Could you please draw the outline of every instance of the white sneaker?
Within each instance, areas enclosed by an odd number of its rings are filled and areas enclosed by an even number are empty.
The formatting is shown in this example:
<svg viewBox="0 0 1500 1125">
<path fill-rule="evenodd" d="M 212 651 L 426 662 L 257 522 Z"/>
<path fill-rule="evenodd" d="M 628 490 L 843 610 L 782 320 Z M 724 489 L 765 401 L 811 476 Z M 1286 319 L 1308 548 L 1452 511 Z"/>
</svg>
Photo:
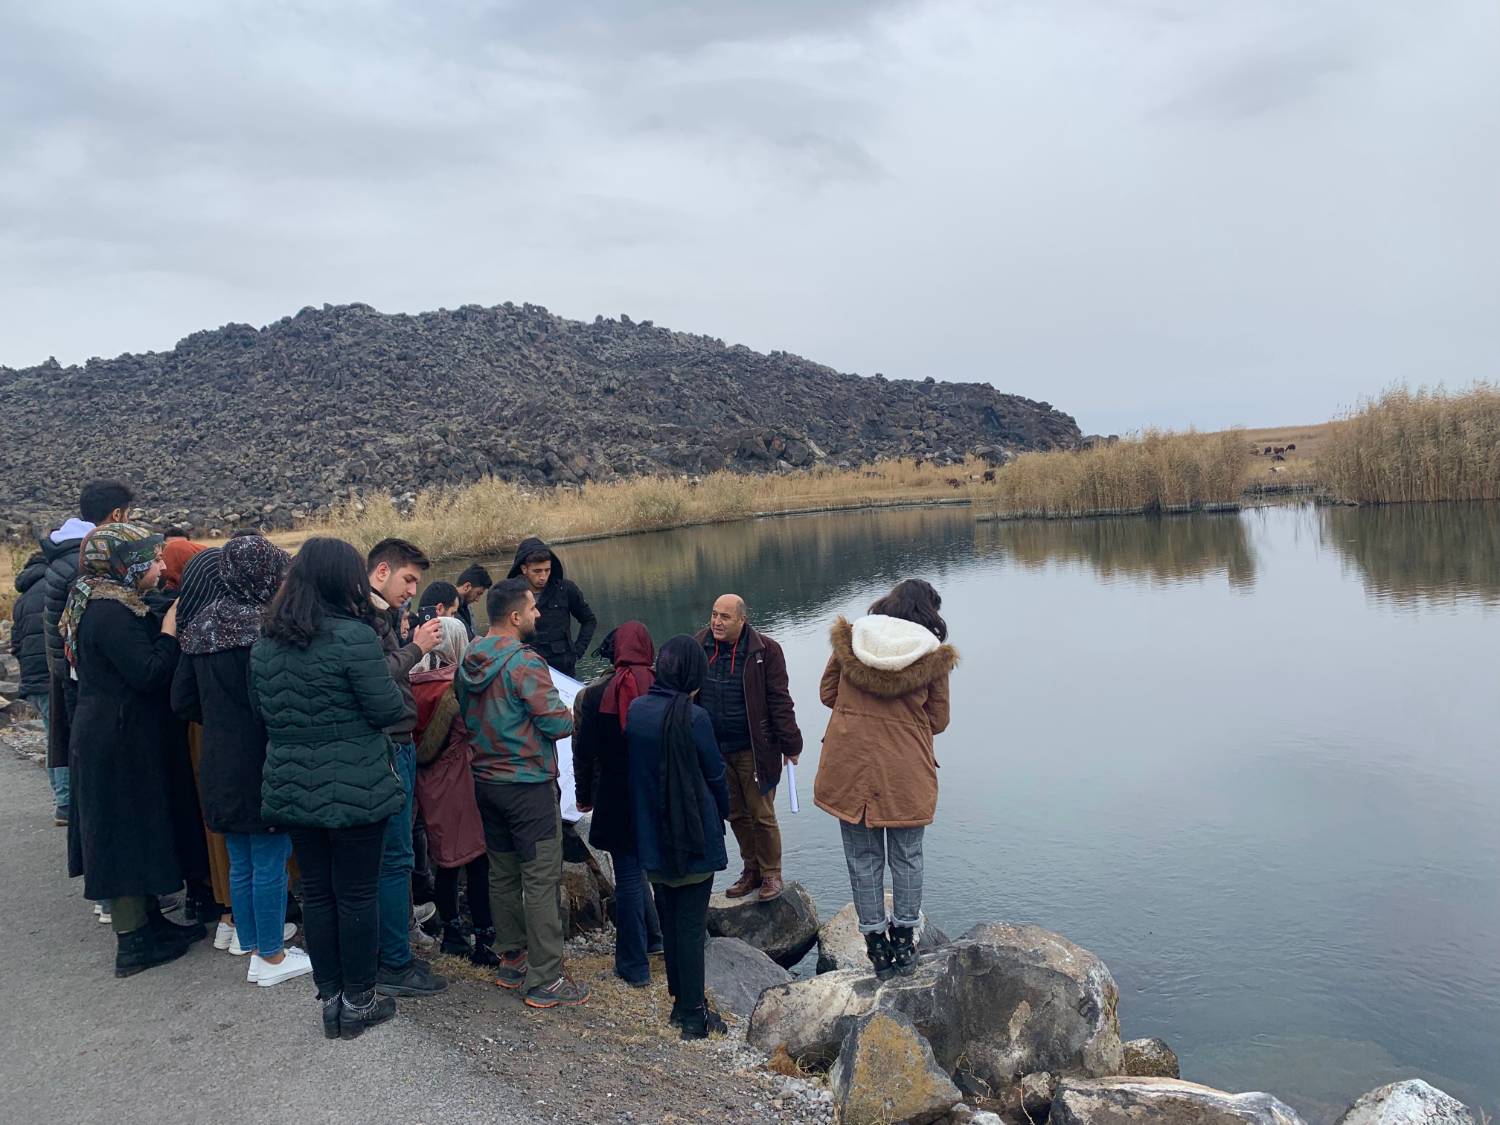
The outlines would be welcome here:
<svg viewBox="0 0 1500 1125">
<path fill-rule="evenodd" d="M 111 912 L 103 911 L 102 907 L 97 919 L 100 924 L 108 925 L 112 924 L 112 916 Z"/>
<path fill-rule="evenodd" d="M 236 927 L 232 924 L 220 921 L 217 926 L 213 943 L 214 948 L 222 951 L 230 949 L 231 943 L 237 941 Z"/>
<path fill-rule="evenodd" d="M 97 902 L 93 904 L 93 913 L 96 917 L 100 915 L 103 909 L 101 904 Z"/>
<path fill-rule="evenodd" d="M 235 956 L 242 956 L 253 951 L 240 945 L 237 927 L 235 927 L 233 936 L 228 946 L 228 951 Z M 294 936 L 297 926 L 293 923 L 285 923 L 283 930 L 283 942 L 288 941 Z"/>
<path fill-rule="evenodd" d="M 313 969 L 309 955 L 299 948 L 288 945 L 284 950 L 283 960 L 276 964 L 269 963 L 257 955 L 252 956 L 250 978 L 261 987 L 271 987 L 284 981 L 310 974 Z"/>
<path fill-rule="evenodd" d="M 415 925 L 420 926 L 426 923 L 438 912 L 435 903 L 428 902 L 419 905 L 414 908 Z"/>
</svg>

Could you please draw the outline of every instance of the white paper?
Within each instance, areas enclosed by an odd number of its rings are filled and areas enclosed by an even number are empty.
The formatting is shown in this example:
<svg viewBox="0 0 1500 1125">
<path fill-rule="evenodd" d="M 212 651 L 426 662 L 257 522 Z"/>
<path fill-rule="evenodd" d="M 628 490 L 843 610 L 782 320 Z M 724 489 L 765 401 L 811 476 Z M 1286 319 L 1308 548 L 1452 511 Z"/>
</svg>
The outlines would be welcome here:
<svg viewBox="0 0 1500 1125">
<path fill-rule="evenodd" d="M 787 779 L 787 787 L 790 805 L 790 812 L 796 815 L 800 810 L 796 784 L 796 773 L 795 764 L 789 761 L 786 763 Z"/>
<path fill-rule="evenodd" d="M 576 823 L 583 818 L 576 805 L 573 763 L 571 749 L 571 738 L 565 738 L 555 743 L 558 765 L 562 819 L 570 823 Z M 551 667 L 552 682 L 563 704 L 571 709 L 577 695 L 585 685 Z"/>
</svg>

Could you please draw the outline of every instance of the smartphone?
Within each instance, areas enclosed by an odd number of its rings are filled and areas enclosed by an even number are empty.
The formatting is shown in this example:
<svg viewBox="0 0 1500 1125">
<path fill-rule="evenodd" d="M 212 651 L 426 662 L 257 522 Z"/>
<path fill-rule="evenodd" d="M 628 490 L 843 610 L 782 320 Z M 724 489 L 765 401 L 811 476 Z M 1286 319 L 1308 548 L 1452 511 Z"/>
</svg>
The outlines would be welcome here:
<svg viewBox="0 0 1500 1125">
<path fill-rule="evenodd" d="M 425 624 L 436 619 L 440 616 L 437 606 L 428 606 L 420 608 L 418 616 L 419 624 Z"/>
</svg>

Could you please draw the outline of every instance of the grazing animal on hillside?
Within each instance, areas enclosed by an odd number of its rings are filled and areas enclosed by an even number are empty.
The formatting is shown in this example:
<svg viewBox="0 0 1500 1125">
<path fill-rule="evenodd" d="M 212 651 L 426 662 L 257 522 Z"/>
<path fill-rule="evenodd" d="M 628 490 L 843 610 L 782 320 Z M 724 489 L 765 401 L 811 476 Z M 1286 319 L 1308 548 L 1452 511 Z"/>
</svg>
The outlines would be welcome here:
<svg viewBox="0 0 1500 1125">
<path fill-rule="evenodd" d="M 1290 443 L 1284 448 L 1288 452 L 1292 452 L 1296 450 L 1296 446 L 1294 443 Z"/>
<path fill-rule="evenodd" d="M 1263 451 L 1264 455 L 1271 455 L 1273 451 L 1271 446 L 1266 446 Z"/>
<path fill-rule="evenodd" d="M 946 484 L 954 489 L 958 489 L 961 487 L 961 483 L 957 478 L 946 478 Z"/>
<path fill-rule="evenodd" d="M 1281 456 L 1286 452 L 1285 447 L 1275 447 L 1274 452 L 1275 456 Z"/>
<path fill-rule="evenodd" d="M 982 478 L 984 483 L 994 483 L 996 479 L 996 475 L 994 470 L 986 470 L 983 474 Z"/>
</svg>

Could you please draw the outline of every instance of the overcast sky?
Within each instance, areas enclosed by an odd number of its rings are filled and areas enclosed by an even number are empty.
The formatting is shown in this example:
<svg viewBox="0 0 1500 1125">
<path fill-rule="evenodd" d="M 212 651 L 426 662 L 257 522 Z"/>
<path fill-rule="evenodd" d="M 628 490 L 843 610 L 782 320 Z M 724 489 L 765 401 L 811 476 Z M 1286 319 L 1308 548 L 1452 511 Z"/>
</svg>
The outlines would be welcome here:
<svg viewBox="0 0 1500 1125">
<path fill-rule="evenodd" d="M 348 3 L 154 1 L 150 4 L 8 3 L 0 14 L 0 365 L 168 348 L 188 332 L 234 320 L 261 325 L 311 303 L 365 301 L 386 312 L 529 300 L 575 318 L 622 313 L 867 374 L 985 381 L 1065 408 L 1089 431 L 1318 421 L 1394 381 L 1463 383 L 1500 376 L 1500 4 L 1493 0 L 1014 0 L 912 3 L 835 0 Z"/>
</svg>

